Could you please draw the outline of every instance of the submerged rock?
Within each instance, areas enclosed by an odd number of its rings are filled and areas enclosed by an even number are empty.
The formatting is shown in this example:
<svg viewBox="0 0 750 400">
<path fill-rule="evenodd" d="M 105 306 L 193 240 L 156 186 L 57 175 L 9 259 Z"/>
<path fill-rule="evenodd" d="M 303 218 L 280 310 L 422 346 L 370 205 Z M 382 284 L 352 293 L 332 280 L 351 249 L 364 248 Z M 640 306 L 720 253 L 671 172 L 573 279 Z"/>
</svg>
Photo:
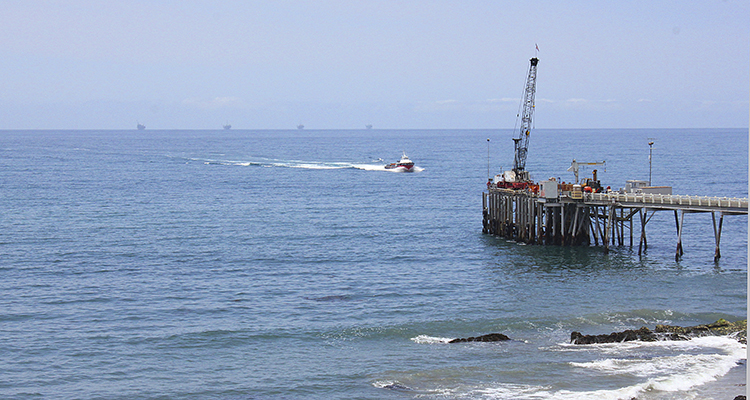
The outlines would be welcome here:
<svg viewBox="0 0 750 400">
<path fill-rule="evenodd" d="M 660 333 L 667 333 L 677 335 L 683 338 L 683 340 L 687 340 L 693 337 L 708 336 L 725 336 L 730 335 L 734 337 L 743 344 L 747 344 L 747 321 L 743 320 L 734 322 L 730 322 L 724 319 L 720 319 L 713 323 L 689 327 L 685 327 L 665 325 L 656 325 L 655 332 Z"/>
<path fill-rule="evenodd" d="M 584 335 L 579 332 L 571 332 L 571 344 L 615 343 L 638 340 L 643 341 L 672 340 L 689 340 L 694 337 L 707 336 L 733 336 L 743 344 L 747 343 L 746 337 L 747 333 L 746 320 L 734 322 L 729 322 L 723 319 L 710 324 L 687 327 L 664 325 L 656 325 L 655 330 L 652 331 L 645 327 L 635 330 L 627 330 L 620 332 L 614 332 L 610 334 L 594 335 Z"/>
<path fill-rule="evenodd" d="M 394 382 L 383 386 L 384 389 L 394 390 L 401 391 L 410 391 L 411 389 L 409 387 L 398 382 Z"/>
<path fill-rule="evenodd" d="M 476 337 L 463 338 L 459 338 L 451 340 L 447 343 L 453 343 L 476 342 L 490 342 L 505 341 L 512 340 L 507 336 L 500 333 L 493 333 L 489 334 Z"/>
</svg>

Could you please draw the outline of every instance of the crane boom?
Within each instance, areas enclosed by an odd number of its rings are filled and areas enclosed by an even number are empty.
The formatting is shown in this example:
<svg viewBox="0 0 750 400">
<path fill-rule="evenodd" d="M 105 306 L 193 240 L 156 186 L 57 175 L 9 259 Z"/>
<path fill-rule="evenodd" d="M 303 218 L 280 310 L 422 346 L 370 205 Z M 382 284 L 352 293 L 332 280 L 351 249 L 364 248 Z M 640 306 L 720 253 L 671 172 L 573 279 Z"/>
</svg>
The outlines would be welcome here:
<svg viewBox="0 0 750 400">
<path fill-rule="evenodd" d="M 513 138 L 515 147 L 514 165 L 513 170 L 515 174 L 517 181 L 530 181 L 529 175 L 525 168 L 528 149 L 528 142 L 532 127 L 532 122 L 535 105 L 535 97 L 536 81 L 538 58 L 535 57 L 530 59 L 530 64 L 524 92 L 522 113 L 519 116 L 521 120 L 519 134 L 517 138 Z"/>
</svg>

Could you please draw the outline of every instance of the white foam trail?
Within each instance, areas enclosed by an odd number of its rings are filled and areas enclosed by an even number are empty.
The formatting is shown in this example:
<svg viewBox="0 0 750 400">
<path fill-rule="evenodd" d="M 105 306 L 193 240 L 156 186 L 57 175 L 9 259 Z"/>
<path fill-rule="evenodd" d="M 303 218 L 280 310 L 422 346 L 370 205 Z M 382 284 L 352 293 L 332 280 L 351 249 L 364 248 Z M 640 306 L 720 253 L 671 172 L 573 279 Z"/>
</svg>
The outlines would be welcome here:
<svg viewBox="0 0 750 400">
<path fill-rule="evenodd" d="M 285 160 L 261 158 L 257 160 L 247 161 L 225 160 L 198 158 L 188 158 L 188 161 L 197 161 L 209 165 L 244 166 L 244 167 L 257 166 L 267 168 L 293 168 L 315 170 L 357 169 L 367 171 L 382 171 L 399 173 L 416 172 L 421 172 L 425 169 L 414 165 L 412 172 L 402 168 L 386 169 L 384 164 L 366 163 L 332 162 L 320 162 L 297 160 Z"/>
<path fill-rule="evenodd" d="M 389 169 L 385 169 L 385 165 L 381 168 L 385 171 L 399 173 L 420 172 L 424 171 L 424 168 L 419 167 L 415 165 L 412 169 L 412 171 L 408 171 L 406 168 L 402 167 L 393 168 Z"/>
<path fill-rule="evenodd" d="M 351 164 L 331 163 L 301 163 L 297 164 L 293 163 L 274 163 L 273 166 L 280 167 L 321 170 L 342 169 L 352 168 Z"/>
<path fill-rule="evenodd" d="M 385 167 L 384 165 L 372 164 L 352 164 L 352 167 L 358 169 L 368 171 L 386 171 Z"/>
<path fill-rule="evenodd" d="M 289 168 L 320 170 L 351 169 L 356 169 L 368 171 L 408 172 L 405 168 L 386 169 L 384 164 L 368 164 L 341 162 L 319 162 L 295 160 L 262 159 L 255 161 L 216 160 L 215 159 L 189 158 L 188 161 L 197 161 L 202 162 L 207 165 L 250 166 Z M 425 170 L 422 167 L 415 166 L 412 172 L 421 172 Z"/>
<path fill-rule="evenodd" d="M 454 338 L 433 337 L 425 335 L 420 335 L 418 336 L 410 339 L 416 343 L 423 344 L 430 344 L 447 343 L 452 340 Z"/>
</svg>

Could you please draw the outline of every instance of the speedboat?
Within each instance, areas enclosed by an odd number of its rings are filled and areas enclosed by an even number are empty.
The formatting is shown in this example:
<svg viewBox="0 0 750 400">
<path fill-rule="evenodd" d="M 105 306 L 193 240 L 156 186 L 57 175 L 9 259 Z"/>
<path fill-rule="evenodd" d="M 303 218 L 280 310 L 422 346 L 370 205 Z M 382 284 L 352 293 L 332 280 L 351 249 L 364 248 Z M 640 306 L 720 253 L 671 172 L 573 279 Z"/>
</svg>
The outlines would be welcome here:
<svg viewBox="0 0 750 400">
<path fill-rule="evenodd" d="M 396 162 L 385 165 L 385 169 L 392 169 L 403 168 L 405 171 L 412 172 L 414 167 L 414 162 L 410 160 L 408 156 L 403 152 L 400 160 Z"/>
</svg>

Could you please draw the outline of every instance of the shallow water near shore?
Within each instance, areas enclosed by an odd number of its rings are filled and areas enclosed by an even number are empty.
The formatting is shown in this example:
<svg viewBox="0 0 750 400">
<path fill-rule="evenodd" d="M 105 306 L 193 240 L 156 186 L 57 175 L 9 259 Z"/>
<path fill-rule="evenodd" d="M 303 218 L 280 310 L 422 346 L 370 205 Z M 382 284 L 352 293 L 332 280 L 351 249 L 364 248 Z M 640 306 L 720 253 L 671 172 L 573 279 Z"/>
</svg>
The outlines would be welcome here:
<svg viewBox="0 0 750 400">
<path fill-rule="evenodd" d="M 639 257 L 636 246 L 616 247 L 606 256 L 600 249 L 523 245 L 482 234 L 481 194 L 487 179 L 487 137 L 490 141 L 490 173 L 495 174 L 512 163 L 512 131 L 472 130 L 399 131 L 378 129 L 343 131 L 0 131 L 2 206 L 0 297 L 1 398 L 383 399 L 631 399 L 700 399 L 745 368 L 746 347 L 729 338 L 713 337 L 688 341 L 581 346 L 568 345 L 571 331 L 598 334 L 659 324 L 690 325 L 747 318 L 747 216 L 725 216 L 719 262 L 713 262 L 714 239 L 711 214 L 686 214 L 683 236 L 684 256 L 675 262 L 676 233 L 673 213 L 657 213 L 647 227 L 649 248 Z M 570 161 L 608 161 L 598 175 L 605 186 L 622 187 L 627 179 L 648 179 L 648 138 L 655 138 L 652 172 L 654 185 L 672 185 L 675 194 L 747 198 L 747 130 L 535 130 L 527 165 L 536 181 L 554 176 L 571 181 Z M 511 342 L 446 344 L 447 339 L 493 333 L 509 335 Z M 383 169 L 384 163 L 396 161 L 404 150 L 419 168 L 413 174 Z M 745 387 L 731 386 L 732 399 Z"/>
</svg>

